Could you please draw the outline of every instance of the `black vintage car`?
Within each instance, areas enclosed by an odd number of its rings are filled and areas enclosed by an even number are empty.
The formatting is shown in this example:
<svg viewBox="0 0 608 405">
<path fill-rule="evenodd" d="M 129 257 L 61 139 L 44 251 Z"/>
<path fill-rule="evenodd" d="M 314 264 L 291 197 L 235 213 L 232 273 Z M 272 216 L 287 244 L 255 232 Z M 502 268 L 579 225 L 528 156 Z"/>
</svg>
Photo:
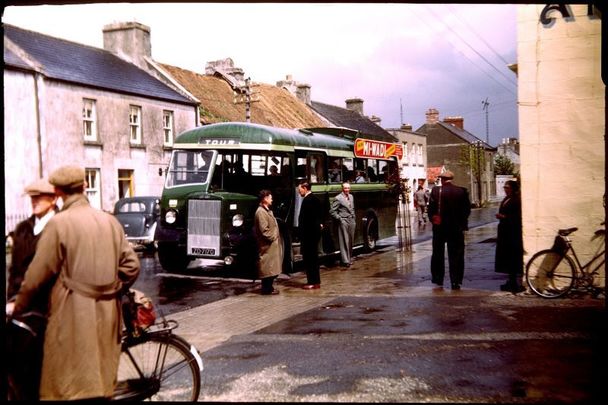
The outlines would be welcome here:
<svg viewBox="0 0 608 405">
<path fill-rule="evenodd" d="M 114 209 L 114 214 L 125 230 L 125 235 L 128 241 L 136 248 L 155 249 L 156 245 L 154 238 L 156 228 L 160 215 L 159 197 L 151 196 L 140 196 L 119 199 L 116 203 Z"/>
</svg>

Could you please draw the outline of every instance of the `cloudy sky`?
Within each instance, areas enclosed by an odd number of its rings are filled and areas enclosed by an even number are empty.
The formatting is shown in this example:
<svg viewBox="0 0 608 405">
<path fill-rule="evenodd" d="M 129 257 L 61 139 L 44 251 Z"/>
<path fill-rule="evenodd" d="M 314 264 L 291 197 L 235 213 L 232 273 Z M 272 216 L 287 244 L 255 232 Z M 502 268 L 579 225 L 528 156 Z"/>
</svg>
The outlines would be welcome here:
<svg viewBox="0 0 608 405">
<path fill-rule="evenodd" d="M 210 3 L 152 4 L 100 3 L 72 5 L 9 6 L 4 9 L 2 22 L 96 47 L 103 48 L 102 27 L 113 22 L 136 21 L 151 27 L 152 56 L 156 61 L 203 73 L 206 62 L 230 57 L 253 81 L 273 84 L 291 74 L 295 81 L 310 84 L 312 100 L 345 107 L 345 99 L 356 97 L 364 99 L 364 114 L 379 116 L 383 127 L 392 129 L 408 122 L 415 130 L 424 123 L 426 110 L 436 107 L 442 119 L 447 116 L 463 116 L 465 129 L 486 141 L 486 114 L 489 126 L 489 143 L 495 147 L 504 137 L 518 137 L 516 76 L 506 66 L 516 62 L 516 5 L 457 4 L 263 3 Z"/>
</svg>

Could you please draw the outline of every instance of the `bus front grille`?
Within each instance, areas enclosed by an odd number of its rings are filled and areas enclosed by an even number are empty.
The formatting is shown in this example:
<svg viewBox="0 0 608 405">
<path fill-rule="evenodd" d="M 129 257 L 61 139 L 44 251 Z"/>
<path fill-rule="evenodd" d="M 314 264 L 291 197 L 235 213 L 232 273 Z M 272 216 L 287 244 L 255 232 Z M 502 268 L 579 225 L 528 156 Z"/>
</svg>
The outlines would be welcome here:
<svg viewBox="0 0 608 405">
<path fill-rule="evenodd" d="M 195 256 L 220 256 L 220 229 L 221 201 L 209 200 L 189 200 L 188 205 L 188 225 L 187 248 L 188 255 Z"/>
</svg>

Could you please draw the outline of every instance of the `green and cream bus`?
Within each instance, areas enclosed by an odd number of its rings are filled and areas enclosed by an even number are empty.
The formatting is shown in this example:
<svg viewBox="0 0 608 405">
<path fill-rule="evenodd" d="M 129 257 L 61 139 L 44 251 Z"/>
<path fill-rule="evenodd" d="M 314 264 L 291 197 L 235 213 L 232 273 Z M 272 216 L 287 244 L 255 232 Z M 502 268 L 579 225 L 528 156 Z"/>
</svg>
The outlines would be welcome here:
<svg viewBox="0 0 608 405">
<path fill-rule="evenodd" d="M 351 192 L 355 197 L 356 225 L 355 244 L 370 250 L 375 248 L 377 240 L 395 235 L 395 225 L 398 197 L 391 189 L 389 178 L 398 178 L 397 158 L 401 151 L 400 145 L 379 139 L 365 139 L 355 131 L 339 128 L 324 128 L 292 130 L 255 124 L 233 122 L 203 126 L 182 133 L 175 140 L 161 199 L 161 219 L 157 227 L 155 238 L 158 244 L 158 256 L 162 267 L 167 271 L 185 270 L 190 261 L 200 258 L 215 261 L 219 264 L 255 268 L 256 248 L 252 232 L 253 218 L 258 205 L 257 196 L 261 189 L 270 189 L 273 195 L 273 212 L 278 221 L 285 244 L 284 272 L 291 273 L 294 261 L 300 260 L 297 236 L 299 208 L 302 201 L 296 187 L 305 178 L 311 183 L 313 192 L 321 199 L 323 207 L 324 229 L 320 246 L 321 256 L 338 253 L 337 228 L 329 214 L 330 203 L 341 190 L 342 181 L 351 181 Z"/>
</svg>

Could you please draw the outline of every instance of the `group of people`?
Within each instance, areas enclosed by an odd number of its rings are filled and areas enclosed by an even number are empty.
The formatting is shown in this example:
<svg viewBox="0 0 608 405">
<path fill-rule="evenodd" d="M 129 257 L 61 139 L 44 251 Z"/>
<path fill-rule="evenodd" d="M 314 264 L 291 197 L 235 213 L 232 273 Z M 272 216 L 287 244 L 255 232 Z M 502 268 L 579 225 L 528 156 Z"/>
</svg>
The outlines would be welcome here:
<svg viewBox="0 0 608 405">
<path fill-rule="evenodd" d="M 75 400 L 108 399 L 112 397 L 117 375 L 120 352 L 121 314 L 120 306 L 121 294 L 135 282 L 140 270 L 139 259 L 125 238 L 122 226 L 112 215 L 91 207 L 85 193 L 85 169 L 78 166 L 63 166 L 52 172 L 47 180 L 41 179 L 29 185 L 24 191 L 31 197 L 32 216 L 17 225 L 12 235 L 13 244 L 7 292 L 7 325 L 29 323 L 32 312 L 42 314 L 46 321 L 37 331 L 41 338 L 32 346 L 24 348 L 20 336 L 8 332 L 6 349 L 10 391 L 16 400 Z M 58 198 L 62 200 L 61 211 L 56 208 Z"/>
<path fill-rule="evenodd" d="M 284 244 L 277 221 L 271 209 L 273 198 L 270 190 L 261 190 L 258 197 L 259 203 L 254 219 L 254 234 L 258 247 L 257 270 L 261 283 L 261 295 L 275 295 L 280 292 L 274 288 L 274 280 L 281 273 L 284 253 Z M 298 192 L 302 199 L 298 220 L 298 228 L 303 265 L 306 271 L 307 283 L 301 287 L 306 290 L 320 289 L 319 245 L 323 228 L 323 208 L 321 202 L 311 191 L 311 184 L 305 180 L 299 183 Z M 345 181 L 342 185 L 342 192 L 337 195 L 330 207 L 329 214 L 338 222 L 338 239 L 340 247 L 342 269 L 346 270 L 352 263 L 352 253 L 355 229 L 355 209 L 353 196 L 350 192 L 351 188 L 349 183 Z"/>
<path fill-rule="evenodd" d="M 7 346 L 11 377 L 11 388 L 19 400 L 74 400 L 111 398 L 118 370 L 121 324 L 120 295 L 135 282 L 140 270 L 139 259 L 125 238 L 122 227 L 112 215 L 91 207 L 85 194 L 85 170 L 77 166 L 63 166 L 51 173 L 48 180 L 41 179 L 24 188 L 31 200 L 32 216 L 18 224 L 12 234 L 13 244 L 7 291 L 6 319 L 23 320 L 29 314 L 35 312 L 44 314 L 47 320 L 41 332 L 44 337 L 29 353 L 15 353 Z M 447 171 L 441 175 L 442 185 L 433 188 L 428 199 L 428 216 L 433 224 L 431 268 L 432 283 L 442 287 L 445 278 L 444 249 L 447 244 L 451 289 L 460 290 L 464 273 L 464 231 L 468 230 L 470 203 L 467 189 L 452 184 L 454 173 Z M 523 271 L 523 246 L 519 187 L 517 181 L 507 181 L 504 187 L 506 195 L 496 215 L 499 219 L 495 271 L 508 274 L 508 280 L 500 290 L 518 292 L 523 290 L 519 279 Z M 257 268 L 262 284 L 261 293 L 266 295 L 278 294 L 272 283 L 282 270 L 284 244 L 277 221 L 272 212 L 272 192 L 263 189 L 259 194 L 259 206 L 255 214 L 254 234 L 259 250 Z M 302 288 L 309 290 L 320 288 L 319 245 L 323 228 L 322 203 L 312 192 L 309 181 L 303 181 L 297 186 L 302 202 L 298 220 L 302 256 L 308 282 Z M 351 265 L 355 223 L 355 206 L 349 183 L 345 182 L 330 207 L 330 214 L 339 224 L 338 232 L 342 266 L 345 270 Z M 62 199 L 61 211 L 57 207 L 58 199 Z M 7 344 L 17 344 L 8 337 Z"/>
<path fill-rule="evenodd" d="M 467 188 L 457 186 L 452 183 L 455 174 L 448 170 L 440 175 L 441 185 L 433 188 L 430 194 L 428 209 L 428 216 L 433 224 L 433 231 L 431 265 L 431 281 L 439 287 L 443 286 L 445 274 L 445 246 L 447 243 L 450 282 L 452 290 L 459 290 L 463 281 L 465 243 L 464 232 L 468 230 L 468 219 L 471 209 Z M 523 273 L 523 244 L 521 210 L 521 199 L 519 193 L 519 183 L 514 180 L 509 180 L 504 184 L 505 197 L 501 203 L 496 217 L 499 221 L 497 232 L 497 240 L 495 258 L 495 271 L 509 275 L 506 283 L 500 286 L 501 290 L 516 293 L 526 290 L 521 283 L 521 277 Z M 420 187 L 416 195 L 421 195 Z"/>
</svg>

